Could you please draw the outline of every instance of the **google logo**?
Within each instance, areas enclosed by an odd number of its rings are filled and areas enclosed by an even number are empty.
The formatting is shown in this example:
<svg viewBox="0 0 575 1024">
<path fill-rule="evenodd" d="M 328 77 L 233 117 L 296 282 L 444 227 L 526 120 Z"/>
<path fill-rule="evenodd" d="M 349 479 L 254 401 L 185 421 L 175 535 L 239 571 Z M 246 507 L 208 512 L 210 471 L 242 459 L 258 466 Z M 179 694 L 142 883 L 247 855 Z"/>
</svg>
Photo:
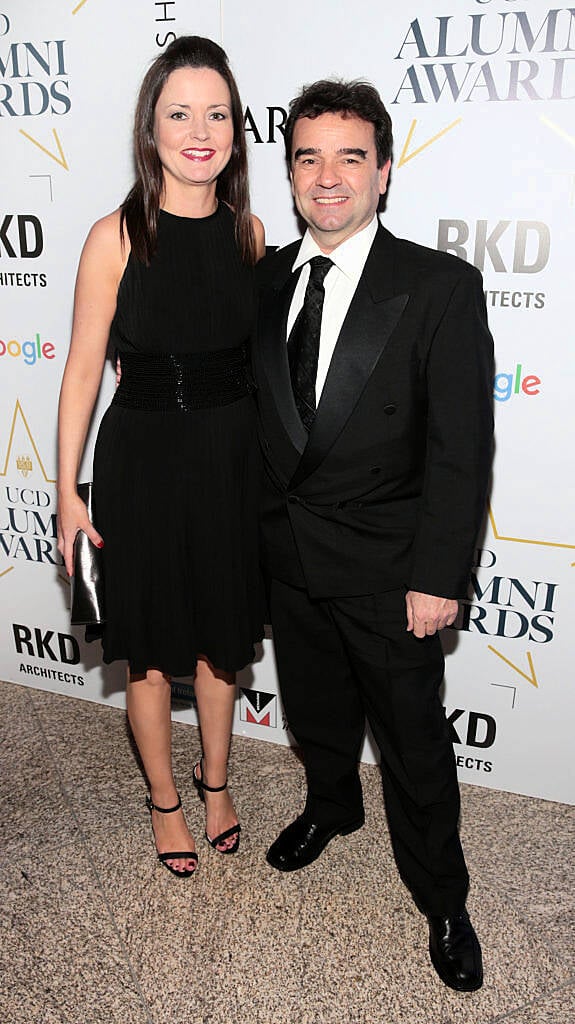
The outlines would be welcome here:
<svg viewBox="0 0 575 1024">
<path fill-rule="evenodd" d="M 523 375 L 523 368 L 521 364 L 517 364 L 513 372 L 509 373 L 499 373 L 495 376 L 494 383 L 494 399 L 499 402 L 507 402 L 512 396 L 522 394 L 528 396 L 534 396 L 540 393 L 541 380 L 538 376 L 533 374 Z"/>
<path fill-rule="evenodd" d="M 55 345 L 50 342 L 41 342 L 40 334 L 36 333 L 34 341 L 25 341 L 21 343 L 15 339 L 7 341 L 0 339 L 0 358 L 5 356 L 14 358 L 15 359 L 22 358 L 25 364 L 32 366 L 40 359 L 46 359 L 51 360 L 55 358 Z"/>
</svg>

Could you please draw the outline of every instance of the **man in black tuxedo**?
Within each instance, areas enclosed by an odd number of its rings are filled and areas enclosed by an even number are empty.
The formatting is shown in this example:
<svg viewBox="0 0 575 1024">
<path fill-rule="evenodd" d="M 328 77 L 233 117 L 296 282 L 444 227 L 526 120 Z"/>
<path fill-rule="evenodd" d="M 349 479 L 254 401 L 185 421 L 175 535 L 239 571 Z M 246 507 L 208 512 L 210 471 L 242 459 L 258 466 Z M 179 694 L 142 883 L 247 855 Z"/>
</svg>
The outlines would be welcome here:
<svg viewBox="0 0 575 1024">
<path fill-rule="evenodd" d="M 394 852 L 400 874 L 429 923 L 431 960 L 444 983 L 469 992 L 482 984 L 481 950 L 465 908 L 469 880 L 458 835 L 459 793 L 450 733 L 439 695 L 445 665 L 437 631 L 455 622 L 459 598 L 465 596 L 475 540 L 484 509 L 492 446 L 492 341 L 487 325 L 481 274 L 462 260 L 394 237 L 379 224 L 376 211 L 387 186 L 391 160 L 391 121 L 376 90 L 364 83 L 323 82 L 308 87 L 291 103 L 285 138 L 293 196 L 308 229 L 303 239 L 271 255 L 261 266 L 260 330 L 255 359 L 265 471 L 263 535 L 279 679 L 288 722 L 305 758 L 308 792 L 304 813 L 283 831 L 267 853 L 269 864 L 282 871 L 295 870 L 312 862 L 335 836 L 349 834 L 365 823 L 357 763 L 367 717 L 380 750 L 385 800 Z"/>
</svg>

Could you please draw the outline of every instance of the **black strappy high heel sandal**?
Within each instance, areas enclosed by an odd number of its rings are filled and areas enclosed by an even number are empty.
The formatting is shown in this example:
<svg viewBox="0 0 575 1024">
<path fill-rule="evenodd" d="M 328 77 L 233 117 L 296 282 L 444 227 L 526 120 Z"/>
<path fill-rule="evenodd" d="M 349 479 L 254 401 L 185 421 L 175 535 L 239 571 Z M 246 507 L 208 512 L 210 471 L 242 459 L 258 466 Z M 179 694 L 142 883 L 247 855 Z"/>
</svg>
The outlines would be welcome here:
<svg viewBox="0 0 575 1024">
<path fill-rule="evenodd" d="M 198 862 L 198 855 L 193 851 L 183 851 L 178 852 L 167 852 L 162 854 L 158 853 L 158 859 L 162 864 L 166 868 L 174 875 L 179 878 L 187 878 L 195 874 Z M 169 814 L 178 811 L 182 806 L 182 801 L 178 793 L 178 801 L 176 805 L 170 808 L 162 808 L 152 802 L 150 797 L 146 797 L 146 806 L 150 813 L 154 810 L 162 814 Z M 191 870 L 186 869 L 179 871 L 166 862 L 169 860 L 181 858 L 190 859 L 194 861 L 196 866 Z"/>
<path fill-rule="evenodd" d="M 238 824 L 226 830 L 219 835 L 212 839 L 208 835 L 206 830 L 205 837 L 208 842 L 218 853 L 225 854 L 232 854 L 236 853 L 239 847 L 240 839 L 241 826 Z M 227 780 L 222 786 L 216 787 L 212 787 L 206 784 L 203 780 L 202 759 L 195 764 L 193 771 L 193 781 L 198 793 L 200 800 L 205 804 L 205 797 L 204 792 L 223 792 L 227 787 Z M 218 849 L 218 844 L 235 835 L 236 839 L 232 846 L 223 850 Z"/>
</svg>

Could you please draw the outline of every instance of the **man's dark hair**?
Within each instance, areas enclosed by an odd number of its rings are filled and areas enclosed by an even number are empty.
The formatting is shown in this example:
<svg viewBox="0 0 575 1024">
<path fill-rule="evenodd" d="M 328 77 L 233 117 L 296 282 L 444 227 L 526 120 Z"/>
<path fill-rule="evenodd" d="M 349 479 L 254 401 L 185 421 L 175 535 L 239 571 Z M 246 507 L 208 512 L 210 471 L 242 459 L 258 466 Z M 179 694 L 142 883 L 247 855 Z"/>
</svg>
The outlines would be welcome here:
<svg viewBox="0 0 575 1024">
<path fill-rule="evenodd" d="M 376 89 L 367 82 L 356 80 L 349 82 L 338 80 L 321 80 L 303 88 L 302 92 L 291 101 L 284 136 L 287 160 L 291 165 L 293 133 L 296 121 L 302 118 L 315 118 L 325 113 L 340 113 L 345 116 L 354 116 L 372 124 L 374 128 L 377 160 L 377 165 L 380 169 L 392 156 L 392 124 L 391 119 Z"/>
</svg>

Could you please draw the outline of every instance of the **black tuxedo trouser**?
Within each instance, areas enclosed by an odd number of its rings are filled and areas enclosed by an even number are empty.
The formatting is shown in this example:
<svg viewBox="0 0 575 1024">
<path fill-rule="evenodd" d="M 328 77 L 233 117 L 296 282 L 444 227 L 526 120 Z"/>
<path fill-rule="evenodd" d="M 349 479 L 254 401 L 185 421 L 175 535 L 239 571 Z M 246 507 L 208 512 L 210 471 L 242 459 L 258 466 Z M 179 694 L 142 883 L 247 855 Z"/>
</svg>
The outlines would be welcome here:
<svg viewBox="0 0 575 1024">
<path fill-rule="evenodd" d="M 308 786 L 306 812 L 312 821 L 325 825 L 343 825 L 361 818 L 363 810 L 358 761 L 367 718 L 380 751 L 385 803 L 393 849 L 400 874 L 423 913 L 442 915 L 456 914 L 465 904 L 469 879 L 458 834 L 460 802 L 454 755 L 449 728 L 438 693 L 444 674 L 444 659 L 438 635 L 419 639 L 406 631 L 405 591 L 401 590 L 359 597 L 312 600 L 306 591 L 273 579 L 270 594 L 272 624 L 281 692 L 289 726 L 304 755 Z"/>
</svg>

